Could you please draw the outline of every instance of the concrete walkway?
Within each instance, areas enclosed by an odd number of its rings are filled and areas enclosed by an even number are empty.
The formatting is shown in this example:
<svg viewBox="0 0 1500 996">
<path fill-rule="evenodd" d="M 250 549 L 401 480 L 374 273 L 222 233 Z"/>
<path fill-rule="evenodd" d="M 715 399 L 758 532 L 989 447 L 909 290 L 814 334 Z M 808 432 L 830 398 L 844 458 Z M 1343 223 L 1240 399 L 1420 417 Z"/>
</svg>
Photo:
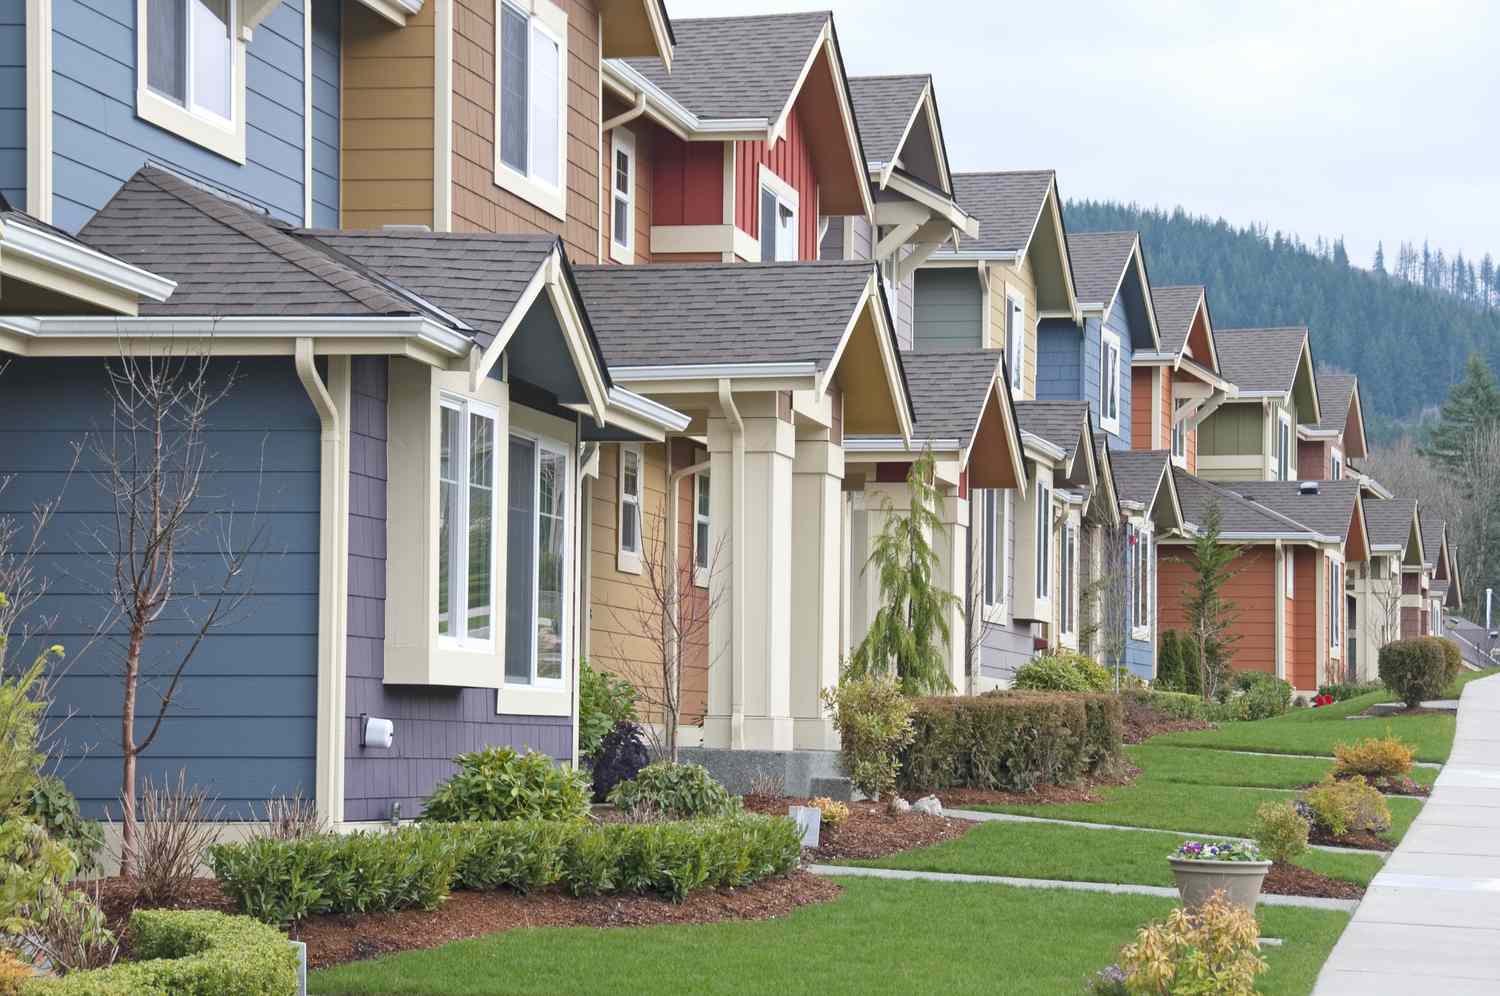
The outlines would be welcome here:
<svg viewBox="0 0 1500 996">
<path fill-rule="evenodd" d="M 1437 780 L 1431 798 L 1370 888 L 1319 977 L 1313 996 L 1395 996 L 1439 992 L 1444 996 L 1492 996 L 1500 991 L 1500 675 L 1467 683 L 1461 696 L 1454 750 Z"/>
<path fill-rule="evenodd" d="M 918 880 L 957 883 L 1000 885 L 1016 887 L 1140 895 L 1178 899 L 1177 888 L 1130 884 L 1105 883 L 906 870 L 834 865 L 814 864 L 807 869 L 817 875 L 867 877 L 894 880 Z M 1328 910 L 1351 911 L 1358 905 L 1356 901 L 1293 896 L 1263 895 L 1258 902 L 1265 906 L 1289 906 Z"/>
</svg>

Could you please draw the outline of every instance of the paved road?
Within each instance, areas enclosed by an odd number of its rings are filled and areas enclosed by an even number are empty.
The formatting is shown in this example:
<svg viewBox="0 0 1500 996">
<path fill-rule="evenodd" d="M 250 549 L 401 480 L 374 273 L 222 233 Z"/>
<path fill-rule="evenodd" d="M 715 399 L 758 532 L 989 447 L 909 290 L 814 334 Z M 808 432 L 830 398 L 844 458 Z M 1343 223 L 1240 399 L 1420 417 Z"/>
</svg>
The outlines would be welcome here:
<svg viewBox="0 0 1500 996">
<path fill-rule="evenodd" d="M 1500 995 L 1500 675 L 1468 683 L 1461 696 L 1454 751 L 1436 781 L 1433 793 L 1399 846 L 1373 882 L 1319 977 L 1313 996 L 1406 996 L 1425 993 L 1446 996 Z"/>
</svg>

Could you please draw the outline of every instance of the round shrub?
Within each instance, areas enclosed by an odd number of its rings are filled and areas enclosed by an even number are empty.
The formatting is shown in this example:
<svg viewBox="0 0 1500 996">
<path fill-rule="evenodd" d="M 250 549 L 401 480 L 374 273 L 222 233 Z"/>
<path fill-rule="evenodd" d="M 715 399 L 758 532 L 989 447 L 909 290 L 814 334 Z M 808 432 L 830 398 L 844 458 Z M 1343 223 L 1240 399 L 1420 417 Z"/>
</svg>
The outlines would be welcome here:
<svg viewBox="0 0 1500 996">
<path fill-rule="evenodd" d="M 1358 775 L 1373 779 L 1397 779 L 1406 776 L 1412 768 L 1414 757 L 1413 749 L 1396 737 L 1389 736 L 1382 738 L 1367 738 L 1355 744 L 1338 744 L 1334 746 L 1335 763 L 1334 774 L 1338 776 Z"/>
<path fill-rule="evenodd" d="M 610 792 L 617 784 L 634 779 L 651 761 L 643 728 L 634 722 L 620 722 L 602 739 L 594 755 L 592 769 L 592 782 L 593 802 L 604 803 Z"/>
<path fill-rule="evenodd" d="M 740 810 L 740 800 L 728 793 L 701 765 L 663 761 L 646 766 L 631 780 L 621 782 L 610 792 L 608 800 L 622 811 L 640 816 L 658 816 L 671 819 L 727 816 Z"/>
<path fill-rule="evenodd" d="M 508 747 L 491 747 L 479 752 L 459 754 L 454 759 L 460 770 L 436 788 L 426 804 L 424 819 L 446 822 L 524 819 L 578 819 L 588 814 L 587 778 L 575 770 L 557 765 L 550 756 L 529 750 L 523 755 Z"/>
<path fill-rule="evenodd" d="M 841 764 L 856 788 L 874 800 L 894 788 L 901 765 L 899 753 L 911 743 L 914 735 L 912 700 L 902 692 L 900 683 L 893 678 L 876 675 L 856 675 L 846 671 L 835 688 L 823 690 L 822 701 L 831 711 L 834 725 L 841 736 Z"/>
<path fill-rule="evenodd" d="M 1322 782 L 1304 791 L 1301 796 L 1299 810 L 1316 827 L 1336 836 L 1342 836 L 1347 833 L 1365 831 L 1376 833 L 1391 829 L 1391 815 L 1384 796 L 1361 776 L 1344 779 L 1335 779 L 1330 776 Z"/>
<path fill-rule="evenodd" d="M 1239 720 L 1260 720 L 1285 714 L 1291 707 L 1293 688 L 1290 683 L 1265 672 L 1238 672 L 1233 681 L 1234 694 L 1228 701 L 1232 718 Z"/>
<path fill-rule="evenodd" d="M 621 723 L 639 720 L 636 709 L 637 691 L 629 681 L 593 669 L 587 660 L 581 660 L 579 676 L 579 751 L 583 757 L 593 759 L 603 740 Z"/>
<path fill-rule="evenodd" d="M 1256 817 L 1255 839 L 1260 850 L 1272 861 L 1286 863 L 1307 851 L 1310 824 L 1299 812 L 1293 801 L 1263 803 L 1257 808 Z"/>
<path fill-rule="evenodd" d="M 1442 641 L 1433 637 L 1393 641 L 1380 649 L 1378 669 L 1382 684 L 1409 707 L 1415 707 L 1425 700 L 1435 698 L 1443 694 L 1451 680 L 1448 673 L 1448 663 Z"/>
<path fill-rule="evenodd" d="M 1103 692 L 1113 690 L 1113 685 L 1109 670 L 1086 656 L 1072 651 L 1057 649 L 1033 658 L 1020 667 L 1014 676 L 1013 687 L 1021 690 L 1083 692 Z"/>
<path fill-rule="evenodd" d="M 1444 656 L 1446 680 L 1442 694 L 1447 694 L 1448 689 L 1464 669 L 1464 664 L 1461 649 L 1454 640 L 1441 637 L 1432 637 L 1440 646 Z"/>
</svg>

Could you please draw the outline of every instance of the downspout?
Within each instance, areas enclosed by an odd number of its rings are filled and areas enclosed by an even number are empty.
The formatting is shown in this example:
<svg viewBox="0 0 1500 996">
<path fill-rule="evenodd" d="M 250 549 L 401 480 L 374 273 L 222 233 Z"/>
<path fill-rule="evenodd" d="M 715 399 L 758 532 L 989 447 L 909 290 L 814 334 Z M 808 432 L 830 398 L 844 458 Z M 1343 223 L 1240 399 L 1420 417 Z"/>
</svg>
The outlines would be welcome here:
<svg viewBox="0 0 1500 996">
<path fill-rule="evenodd" d="M 731 671 L 731 719 L 730 744 L 732 749 L 742 749 L 745 743 L 743 634 L 744 620 L 744 482 L 746 455 L 743 420 L 733 399 L 729 380 L 721 377 L 718 381 L 718 394 L 723 413 L 730 424 L 732 439 L 733 486 L 730 491 L 731 503 L 731 630 L 729 652 Z"/>
<path fill-rule="evenodd" d="M 684 479 L 710 469 L 711 461 L 702 461 L 669 473 L 667 492 L 670 571 L 669 589 L 670 593 L 669 605 L 678 606 L 678 557 L 680 552 L 678 514 L 678 493 L 681 483 Z M 675 640 L 673 646 L 667 648 L 674 678 L 678 686 L 677 700 L 680 714 L 681 701 L 680 680 L 680 663 L 678 659 L 678 650 Z M 666 441 L 668 467 L 671 461 L 671 436 Z M 674 744 L 679 730 L 673 729 Z M 696 572 L 696 562 L 692 569 Z"/>
<path fill-rule="evenodd" d="M 311 338 L 297 338 L 295 345 L 295 367 L 299 378 L 321 421 L 318 630 L 319 668 L 316 741 L 317 745 L 316 802 L 319 817 L 336 825 L 343 821 L 343 802 L 345 678 L 345 650 L 343 638 L 347 608 L 347 518 L 345 512 L 347 474 L 343 472 L 345 456 L 338 406 L 317 369 Z"/>
<path fill-rule="evenodd" d="M 644 92 L 637 95 L 636 100 L 631 109 L 624 112 L 603 122 L 600 130 L 604 133 L 608 133 L 614 129 L 629 123 L 644 114 L 646 107 L 646 98 Z"/>
<path fill-rule="evenodd" d="M 575 595 L 574 631 L 574 646 L 579 650 L 573 654 L 570 714 L 572 718 L 572 757 L 574 770 L 580 769 L 579 742 L 581 665 L 590 650 L 591 619 L 587 617 L 590 610 L 592 590 L 591 577 L 591 552 L 587 540 L 592 534 L 591 497 L 593 474 L 587 470 L 597 457 L 598 443 L 586 441 L 578 458 L 578 514 L 575 518 L 577 533 L 574 547 L 578 560 L 575 566 L 578 578 Z"/>
</svg>

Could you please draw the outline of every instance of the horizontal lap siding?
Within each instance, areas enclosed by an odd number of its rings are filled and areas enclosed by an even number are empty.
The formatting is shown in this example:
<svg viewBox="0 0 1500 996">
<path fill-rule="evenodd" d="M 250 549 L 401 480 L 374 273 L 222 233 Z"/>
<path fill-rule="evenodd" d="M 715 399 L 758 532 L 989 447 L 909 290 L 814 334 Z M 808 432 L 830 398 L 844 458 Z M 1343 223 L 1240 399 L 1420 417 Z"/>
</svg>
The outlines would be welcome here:
<svg viewBox="0 0 1500 996">
<path fill-rule="evenodd" d="M 1043 322 L 1038 330 L 1038 350 L 1040 365 L 1037 376 L 1037 398 L 1045 400 L 1077 400 L 1090 396 L 1083 393 L 1086 379 L 1083 341 L 1088 337 L 1086 332 L 1081 336 L 1077 326 L 1067 321 Z M 1093 375 L 1097 384 L 1097 362 Z"/>
<path fill-rule="evenodd" d="M 1127 374 L 1132 368 L 1133 351 L 1131 326 L 1124 303 L 1124 295 L 1119 295 L 1102 327 L 1118 335 L 1120 340 L 1120 364 L 1119 433 L 1105 435 L 1109 445 L 1119 448 L 1130 448 L 1129 436 L 1133 411 L 1133 378 Z M 1096 336 L 1091 340 L 1090 349 L 1093 353 L 1091 381 L 1085 385 L 1095 409 L 1096 426 L 1100 425 L 1099 418 L 1100 379 L 1102 375 L 1102 337 Z M 1149 411 L 1152 399 L 1149 392 L 1140 398 Z"/>
<path fill-rule="evenodd" d="M 313 209 L 312 226 L 322 228 L 338 228 L 340 221 L 339 206 L 341 85 L 340 45 L 341 37 L 340 2 L 312 2 L 312 98 L 313 175 L 312 182 Z"/>
<path fill-rule="evenodd" d="M 1299 441 L 1297 448 L 1297 473 L 1303 480 L 1325 480 L 1330 478 L 1327 443 L 1320 441 L 1305 441 Z"/>
<path fill-rule="evenodd" d="M 320 426 L 289 359 L 238 360 L 238 381 L 210 416 L 207 442 L 212 468 L 202 491 L 215 496 L 212 507 L 235 511 L 232 543 L 241 550 L 259 520 L 264 536 L 243 577 L 251 596 L 228 623 L 208 636 L 192 659 L 157 740 L 140 759 L 140 776 L 159 780 L 186 767 L 188 779 L 215 792 L 232 819 L 274 794 L 314 791 Z M 88 456 L 69 479 L 70 444 L 106 429 L 111 420 L 103 360 L 14 360 L 0 378 L 0 479 L 13 474 L 11 486 L 0 493 L 0 515 L 26 516 L 34 503 L 62 495 L 60 509 L 46 533 L 37 571 L 51 586 L 35 611 L 46 623 L 40 637 L 72 650 L 66 672 L 56 684 L 53 709 L 62 773 L 90 818 L 100 817 L 120 792 L 121 647 L 113 637 L 88 646 L 89 636 L 109 611 L 103 591 L 109 567 L 92 553 L 110 528 L 112 500 L 91 475 L 98 463 Z M 183 612 L 202 612 L 208 604 L 185 593 L 217 587 L 223 579 L 216 526 L 189 536 L 177 556 L 179 597 L 155 626 L 147 644 L 137 721 L 138 741 L 156 716 L 160 683 L 175 665 L 194 632 Z M 215 379 L 228 373 L 226 364 L 216 367 Z"/>
<path fill-rule="evenodd" d="M 289 0 L 274 9 L 256 29 L 246 49 L 246 163 L 242 166 L 136 117 L 136 4 L 125 0 L 53 0 L 53 113 L 54 224 L 73 232 L 80 228 L 148 158 L 228 190 L 286 219 L 301 222 L 304 210 L 303 0 Z"/>
<path fill-rule="evenodd" d="M 1157 448 L 1152 430 L 1153 426 L 1153 411 L 1149 404 L 1132 405 L 1130 420 L 1131 444 L 1132 449 L 1149 450 Z M 1152 367 L 1132 367 L 1130 374 L 1133 398 L 1150 399 L 1153 376 Z M 1162 378 L 1168 382 L 1168 386 L 1165 390 L 1169 390 L 1170 371 Z"/>
<path fill-rule="evenodd" d="M 1139 640 L 1127 638 L 1125 648 L 1125 663 L 1132 673 L 1141 678 L 1147 680 L 1153 679 L 1155 675 L 1155 649 L 1153 643 L 1149 640 Z"/>
<path fill-rule="evenodd" d="M 760 232 L 760 166 L 764 165 L 798 193 L 798 259 L 815 261 L 818 257 L 818 182 L 810 150 L 806 144 L 800 111 L 795 108 L 789 117 L 785 136 L 769 148 L 765 142 L 738 142 L 736 158 L 736 226 L 757 239 Z"/>
<path fill-rule="evenodd" d="M 24 0 L 8 0 L 0 9 L 0 193 L 14 206 L 24 209 L 26 205 L 26 81 L 25 76 L 26 50 Z"/>
<path fill-rule="evenodd" d="M 1292 601 L 1291 627 L 1295 632 L 1295 654 L 1289 654 L 1286 677 L 1299 690 L 1315 689 L 1319 684 L 1318 667 L 1319 650 L 1318 623 L 1319 608 L 1326 600 L 1326 593 L 1318 576 L 1317 565 L 1320 555 L 1317 551 L 1305 547 L 1295 549 L 1294 597 Z"/>
<path fill-rule="evenodd" d="M 981 288 L 972 269 L 931 268 L 918 270 L 916 274 L 913 330 L 916 351 L 951 351 L 972 350 L 981 347 L 983 298 Z"/>
<path fill-rule="evenodd" d="M 1224 596 L 1235 606 L 1231 633 L 1238 638 L 1232 647 L 1232 668 L 1237 671 L 1275 672 L 1275 554 L 1272 548 L 1250 548 L 1237 558 L 1232 567 L 1237 573 L 1224 587 Z M 1180 546 L 1158 547 L 1159 632 L 1172 629 L 1187 633 L 1185 603 L 1189 589 L 1195 578 L 1188 549 Z"/>
<path fill-rule="evenodd" d="M 565 177 L 567 218 L 564 222 L 495 184 L 495 0 L 454 0 L 453 63 L 453 229 L 459 231 L 556 234 L 561 236 L 574 263 L 598 261 L 601 182 L 598 4 L 579 0 L 561 0 L 568 19 L 567 112 Z"/>
<path fill-rule="evenodd" d="M 498 716 L 496 690 L 384 685 L 383 679 L 386 562 L 387 400 L 387 360 L 362 356 L 352 362 L 350 474 L 348 668 L 346 690 L 345 819 L 355 822 L 389 818 L 393 804 L 399 804 L 403 818 L 418 815 L 435 785 L 454 771 L 452 760 L 455 754 L 499 744 L 539 750 L 559 759 L 572 758 L 572 731 L 569 717 Z M 396 729 L 394 746 L 388 751 L 360 748 L 360 713 L 392 719 Z"/>
</svg>

